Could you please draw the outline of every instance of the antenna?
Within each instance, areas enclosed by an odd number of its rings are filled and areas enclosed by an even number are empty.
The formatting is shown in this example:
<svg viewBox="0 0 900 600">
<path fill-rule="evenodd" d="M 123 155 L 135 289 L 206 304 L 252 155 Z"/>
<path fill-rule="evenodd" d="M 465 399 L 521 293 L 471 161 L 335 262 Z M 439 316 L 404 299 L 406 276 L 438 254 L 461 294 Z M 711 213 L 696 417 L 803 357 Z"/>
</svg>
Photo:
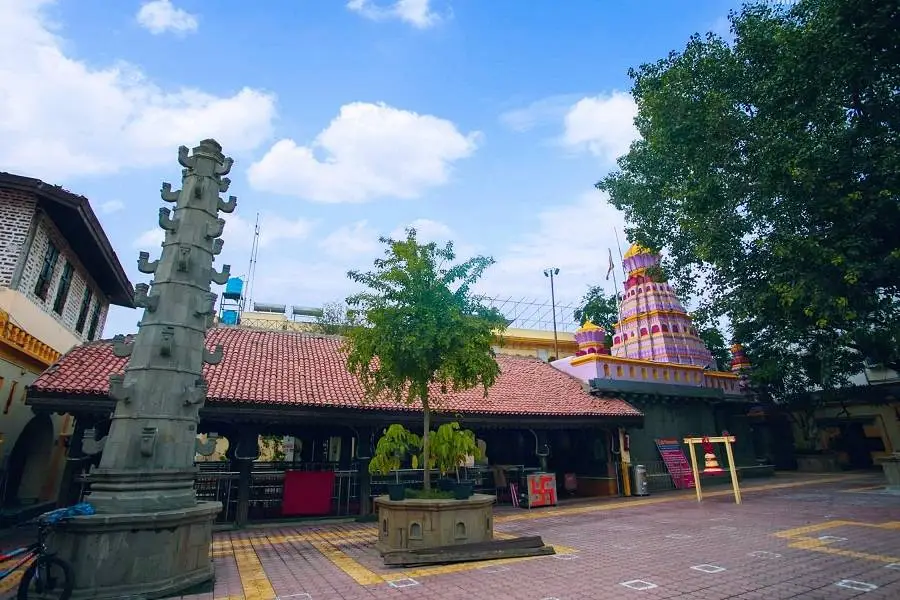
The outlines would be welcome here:
<svg viewBox="0 0 900 600">
<path fill-rule="evenodd" d="M 255 276 L 255 271 L 257 263 L 257 258 L 259 246 L 260 227 L 259 220 L 259 213 L 257 213 L 254 231 L 254 238 L 251 250 L 250 260 L 248 270 L 248 306 L 253 307 L 253 287 Z"/>
</svg>

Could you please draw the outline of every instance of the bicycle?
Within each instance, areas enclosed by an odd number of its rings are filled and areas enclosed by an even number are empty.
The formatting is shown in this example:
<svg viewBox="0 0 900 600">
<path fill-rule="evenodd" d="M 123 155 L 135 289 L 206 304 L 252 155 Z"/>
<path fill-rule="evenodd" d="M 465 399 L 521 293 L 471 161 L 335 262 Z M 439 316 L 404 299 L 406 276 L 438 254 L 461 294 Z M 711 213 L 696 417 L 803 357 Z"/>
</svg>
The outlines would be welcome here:
<svg viewBox="0 0 900 600">
<path fill-rule="evenodd" d="M 20 579 L 17 594 L 17 600 L 27 600 L 34 597 L 68 600 L 72 593 L 74 585 L 74 575 L 71 565 L 48 550 L 46 540 L 53 527 L 59 523 L 75 516 L 95 514 L 93 506 L 88 503 L 80 503 L 69 507 L 47 512 L 28 522 L 30 524 L 36 523 L 38 527 L 38 537 L 36 542 L 7 552 L 0 553 L 0 563 L 19 558 L 18 562 L 8 569 L 0 571 L 0 582 L 30 563 Z"/>
</svg>

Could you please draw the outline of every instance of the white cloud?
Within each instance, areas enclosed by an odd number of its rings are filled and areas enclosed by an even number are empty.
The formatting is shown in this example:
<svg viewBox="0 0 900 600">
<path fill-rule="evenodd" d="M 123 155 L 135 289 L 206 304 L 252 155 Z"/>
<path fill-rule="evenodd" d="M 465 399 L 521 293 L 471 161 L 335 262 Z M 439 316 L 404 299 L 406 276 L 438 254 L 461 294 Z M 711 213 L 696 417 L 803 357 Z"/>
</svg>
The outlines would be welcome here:
<svg viewBox="0 0 900 600">
<path fill-rule="evenodd" d="M 432 27 L 440 21 L 440 16 L 431 8 L 431 0 L 395 0 L 386 6 L 382 6 L 371 0 L 349 0 L 346 5 L 348 9 L 366 18 L 374 21 L 399 20 L 419 29 L 426 29 Z"/>
<path fill-rule="evenodd" d="M 340 227 L 320 241 L 319 246 L 325 251 L 328 256 L 338 259 L 354 259 L 358 257 L 368 257 L 375 254 L 378 248 L 378 233 L 368 225 L 367 221 L 364 220 Z"/>
<path fill-rule="evenodd" d="M 170 0 L 152 0 L 141 5 L 136 17 L 138 23 L 152 34 L 157 35 L 169 32 L 179 35 L 196 32 L 199 24 L 196 16 L 182 9 L 175 7 Z"/>
<path fill-rule="evenodd" d="M 543 274 L 544 269 L 552 267 L 559 268 L 560 272 L 554 281 L 557 303 L 572 304 L 578 301 L 590 285 L 604 285 L 609 292 L 613 292 L 613 280 L 606 281 L 610 249 L 613 256 L 618 284 L 622 286 L 622 270 L 618 252 L 614 228 L 618 231 L 624 250 L 627 243 L 623 235 L 624 216 L 607 202 L 607 195 L 594 190 L 584 193 L 572 202 L 548 208 L 537 214 L 532 228 L 521 236 L 519 241 L 496 255 L 497 264 L 488 270 L 479 288 L 483 293 L 498 297 L 523 297 L 550 301 L 550 282 Z"/>
<path fill-rule="evenodd" d="M 103 214 L 111 214 L 119 211 L 123 209 L 125 205 L 122 201 L 118 200 L 110 200 L 99 205 L 99 211 Z"/>
<path fill-rule="evenodd" d="M 463 135 L 452 122 L 441 118 L 398 109 L 382 104 L 355 102 L 341 107 L 339 114 L 308 146 L 302 146 L 290 139 L 281 139 L 257 162 L 250 166 L 248 176 L 251 185 L 261 191 L 289 195 L 324 203 L 362 202 L 381 197 L 416 198 L 429 188 L 448 182 L 452 163 L 469 156 L 475 151 L 480 135 L 477 131 Z"/>
<path fill-rule="evenodd" d="M 443 242 L 450 241 L 454 238 L 454 233 L 450 227 L 443 223 L 429 219 L 421 218 L 414 220 L 406 225 L 398 227 L 391 232 L 390 237 L 394 239 L 403 239 L 407 236 L 405 232 L 407 228 L 412 228 L 416 230 L 418 242 Z"/>
<path fill-rule="evenodd" d="M 259 225 L 260 229 L 259 242 L 259 248 L 269 247 L 278 242 L 305 240 L 313 229 L 314 223 L 303 218 L 289 219 L 282 216 L 269 213 L 261 213 Z M 227 247 L 241 248 L 245 249 L 252 247 L 255 231 L 255 220 L 247 220 L 234 213 L 221 213 L 220 215 L 226 222 L 223 238 Z M 143 232 L 133 241 L 133 246 L 138 249 L 149 250 L 159 248 L 164 239 L 164 231 L 158 227 L 154 227 Z"/>
<path fill-rule="evenodd" d="M 615 91 L 610 94 L 583 98 L 573 105 L 565 115 L 562 142 L 570 148 L 589 152 L 605 162 L 612 163 L 620 156 L 626 154 L 632 141 L 638 138 L 638 133 L 633 121 L 637 114 L 637 108 L 630 94 Z"/>
<path fill-rule="evenodd" d="M 64 42 L 50 30 L 45 11 L 55 0 L 1 1 L 0 20 L 5 31 L 0 37 L 0 153 L 0 163 L 6 168 L 55 182 L 74 176 L 106 174 L 126 169 L 175 163 L 175 149 L 182 144 L 191 146 L 208 137 L 215 137 L 230 154 L 254 149 L 270 137 L 275 110 L 275 96 L 246 87 L 230 96 L 217 96 L 192 88 L 165 90 L 149 80 L 134 66 L 120 63 L 99 69 L 64 55 Z"/>
<path fill-rule="evenodd" d="M 500 115 L 500 122 L 510 129 L 517 132 L 526 132 L 539 125 L 551 122 L 556 123 L 563 119 L 572 106 L 581 96 L 573 94 L 566 94 L 552 96 L 538 100 L 523 107 L 507 111 Z"/>
</svg>

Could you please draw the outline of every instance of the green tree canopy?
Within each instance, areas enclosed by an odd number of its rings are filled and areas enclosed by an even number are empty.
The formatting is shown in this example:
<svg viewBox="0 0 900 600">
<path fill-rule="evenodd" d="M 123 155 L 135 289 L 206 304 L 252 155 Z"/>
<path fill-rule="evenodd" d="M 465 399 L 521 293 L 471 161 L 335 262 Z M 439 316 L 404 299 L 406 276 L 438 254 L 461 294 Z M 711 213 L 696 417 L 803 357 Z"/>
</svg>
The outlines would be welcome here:
<svg viewBox="0 0 900 600">
<path fill-rule="evenodd" d="M 408 404 L 420 403 L 423 409 L 423 464 L 429 465 L 429 430 L 434 400 L 430 392 L 437 390 L 443 393 L 483 386 L 485 394 L 500 373 L 493 350 L 494 332 L 504 330 L 507 322 L 500 313 L 484 305 L 479 298 L 471 293 L 471 287 L 494 261 L 490 258 L 479 256 L 457 264 L 452 242 L 440 247 L 436 243 L 419 244 L 415 229 L 408 229 L 406 240 L 379 239 L 386 246 L 384 258 L 375 260 L 373 272 L 348 272 L 350 279 L 365 286 L 366 290 L 347 299 L 348 306 L 362 318 L 362 323 L 349 329 L 345 344 L 349 370 L 359 379 L 370 399 L 390 398 L 399 403 Z M 425 488 L 430 489 L 429 470 L 425 469 Z"/>
<path fill-rule="evenodd" d="M 900 201 L 900 46 L 896 3 L 858 0 L 800 0 L 795 3 L 751 3 L 730 16 L 734 41 L 729 44 L 713 34 L 692 37 L 684 50 L 630 71 L 638 113 L 636 125 L 641 137 L 618 162 L 619 169 L 596 184 L 631 223 L 628 236 L 650 248 L 667 248 L 666 270 L 682 291 L 699 292 L 707 317 L 727 316 L 754 364 L 755 378 L 775 398 L 785 399 L 790 389 L 840 385 L 861 368 L 864 354 L 896 366 L 900 320 Z"/>
<path fill-rule="evenodd" d="M 724 371 L 729 371 L 732 357 L 724 336 L 717 327 L 706 327 L 699 330 L 699 337 L 704 343 L 716 362 L 718 369 Z"/>
<path fill-rule="evenodd" d="M 341 302 L 328 302 L 323 305 L 321 316 L 316 318 L 315 323 L 318 330 L 322 333 L 330 335 L 343 335 L 357 323 L 358 319 L 354 311 L 349 310 L 347 306 Z"/>
</svg>

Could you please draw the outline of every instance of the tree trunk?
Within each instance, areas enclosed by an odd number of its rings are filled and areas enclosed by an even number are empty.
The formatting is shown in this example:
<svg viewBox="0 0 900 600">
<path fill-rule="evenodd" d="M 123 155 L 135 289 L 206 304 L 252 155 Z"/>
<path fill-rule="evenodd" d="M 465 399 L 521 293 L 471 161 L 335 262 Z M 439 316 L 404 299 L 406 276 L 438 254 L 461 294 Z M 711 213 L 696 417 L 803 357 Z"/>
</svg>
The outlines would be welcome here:
<svg viewBox="0 0 900 600">
<path fill-rule="evenodd" d="M 430 425 L 431 417 L 430 408 L 427 397 L 423 397 L 422 400 L 424 416 L 424 428 L 422 440 L 423 462 L 423 489 L 428 492 L 431 488 L 430 471 Z"/>
</svg>

